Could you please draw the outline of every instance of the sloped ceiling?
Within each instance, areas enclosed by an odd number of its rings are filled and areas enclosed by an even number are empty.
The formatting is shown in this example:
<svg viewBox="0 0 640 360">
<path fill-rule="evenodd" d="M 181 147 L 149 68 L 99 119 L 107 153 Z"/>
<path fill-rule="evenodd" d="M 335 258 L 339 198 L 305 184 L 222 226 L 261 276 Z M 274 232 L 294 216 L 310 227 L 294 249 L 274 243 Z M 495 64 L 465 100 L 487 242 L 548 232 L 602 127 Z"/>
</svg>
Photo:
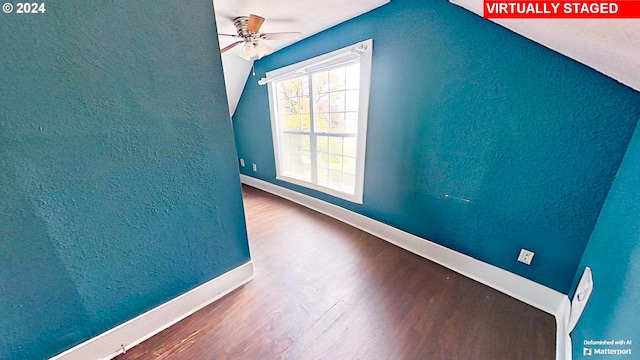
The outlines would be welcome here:
<svg viewBox="0 0 640 360">
<path fill-rule="evenodd" d="M 634 19 L 491 19 L 495 22 L 517 33 L 594 69 L 640 92 L 640 20 Z M 483 12 L 483 0 L 449 0 L 455 4 L 461 6 L 481 16 Z"/>
<path fill-rule="evenodd" d="M 349 1 L 341 0 L 213 0 L 218 33 L 236 34 L 236 30 L 233 24 L 233 19 L 239 16 L 258 15 L 266 19 L 261 28 L 260 32 L 286 32 L 295 31 L 303 33 L 301 38 L 305 38 L 388 3 L 391 0 L 353 0 Z M 244 60 L 238 56 L 242 46 L 238 46 L 222 55 L 222 61 L 230 113 L 234 113 L 246 82 L 251 70 L 252 63 Z M 276 50 L 282 49 L 296 41 L 277 41 L 273 40 L 266 43 Z M 235 38 L 220 36 L 219 39 L 221 48 L 236 41 Z"/>
</svg>

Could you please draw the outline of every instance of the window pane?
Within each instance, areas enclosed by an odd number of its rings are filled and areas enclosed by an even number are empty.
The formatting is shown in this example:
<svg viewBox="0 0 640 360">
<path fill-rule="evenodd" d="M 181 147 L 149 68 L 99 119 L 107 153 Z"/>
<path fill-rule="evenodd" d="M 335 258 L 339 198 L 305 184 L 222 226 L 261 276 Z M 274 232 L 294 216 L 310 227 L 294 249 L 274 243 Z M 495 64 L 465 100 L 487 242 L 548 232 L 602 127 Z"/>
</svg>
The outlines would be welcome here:
<svg viewBox="0 0 640 360">
<path fill-rule="evenodd" d="M 290 113 L 297 114 L 301 113 L 300 108 L 300 98 L 298 97 L 292 97 L 288 99 L 290 104 Z"/>
<path fill-rule="evenodd" d="M 300 108 L 300 112 L 303 113 L 309 113 L 310 111 L 310 100 L 308 96 L 301 98 Z"/>
<path fill-rule="evenodd" d="M 291 140 L 290 139 L 291 148 L 300 150 L 301 140 L 301 135 L 293 134 L 288 134 Z"/>
<path fill-rule="evenodd" d="M 346 173 L 351 174 L 355 174 L 355 166 L 356 168 L 355 162 L 355 158 L 347 157 L 343 157 L 343 172 Z"/>
<path fill-rule="evenodd" d="M 299 80 L 300 79 L 297 78 L 289 80 L 290 91 L 290 95 L 288 96 L 296 96 L 301 95 Z"/>
<path fill-rule="evenodd" d="M 328 166 L 328 154 L 323 152 L 319 152 L 318 154 L 317 152 L 317 164 L 318 168 L 327 168 Z"/>
<path fill-rule="evenodd" d="M 276 83 L 277 93 L 278 98 L 281 99 L 288 97 L 289 93 L 288 82 L 284 81 L 280 82 L 278 82 Z"/>
<path fill-rule="evenodd" d="M 355 65 L 351 65 L 346 68 L 346 88 L 349 89 L 358 89 L 360 84 L 359 85 L 360 79 L 360 65 L 358 64 L 353 64 Z"/>
<path fill-rule="evenodd" d="M 305 132 L 310 132 L 311 126 L 310 114 L 302 114 L 301 117 L 301 130 Z"/>
<path fill-rule="evenodd" d="M 328 142 L 328 137 L 326 136 L 318 136 L 317 139 L 317 143 L 316 148 L 317 146 L 317 151 L 322 152 L 327 152 L 329 151 Z"/>
<path fill-rule="evenodd" d="M 308 95 L 303 98 L 303 88 L 306 87 L 308 92 L 308 82 L 305 77 L 294 78 L 280 81 L 275 84 L 277 91 L 277 99 L 279 119 L 283 130 L 288 131 L 310 131 L 310 116 L 300 116 L 300 114 L 306 114 L 310 112 Z"/>
<path fill-rule="evenodd" d="M 329 170 L 329 178 L 330 186 L 339 189 L 341 189 L 342 175 L 343 174 L 339 171 Z"/>
<path fill-rule="evenodd" d="M 291 135 L 287 134 L 284 134 L 282 138 L 282 143 L 280 148 L 283 162 L 283 168 L 287 171 L 291 171 L 292 166 L 290 160 L 290 148 L 291 148 L 290 144 L 291 138 L 290 140 Z"/>
<path fill-rule="evenodd" d="M 352 137 L 345 137 L 344 140 L 343 151 L 345 155 L 354 156 L 356 155 L 356 138 Z"/>
<path fill-rule="evenodd" d="M 310 136 L 308 135 L 303 135 L 301 139 L 301 148 L 304 150 L 310 150 Z"/>
<path fill-rule="evenodd" d="M 333 112 L 340 112 L 345 111 L 345 92 L 341 91 L 333 93 L 330 93 L 330 111 Z"/>
<path fill-rule="evenodd" d="M 328 181 L 328 170 L 329 169 L 325 168 L 318 167 L 317 171 L 319 184 L 320 183 L 325 183 L 325 185 Z"/>
<path fill-rule="evenodd" d="M 344 113 L 331 113 L 330 116 L 330 124 L 329 131 L 332 132 L 337 132 L 341 133 L 345 132 L 345 124 Z"/>
<path fill-rule="evenodd" d="M 343 171 L 342 170 L 342 156 L 334 155 L 329 155 L 329 168 L 333 170 Z"/>
<path fill-rule="evenodd" d="M 327 113 L 315 113 L 314 116 L 315 131 L 320 132 L 328 132 L 329 130 L 329 114 Z"/>
<path fill-rule="evenodd" d="M 278 101 L 279 111 L 283 114 L 289 114 L 291 113 L 290 109 L 291 105 L 288 97 L 287 97 L 283 95 L 278 97 Z"/>
<path fill-rule="evenodd" d="M 297 147 L 291 146 L 289 150 L 290 158 L 290 160 L 294 166 L 297 164 L 299 164 L 301 161 L 301 151 L 299 147 Z"/>
<path fill-rule="evenodd" d="M 300 78 L 293 78 L 277 82 L 277 86 L 279 91 L 279 95 L 286 97 L 295 97 L 301 95 Z"/>
<path fill-rule="evenodd" d="M 308 76 L 305 76 L 300 78 L 301 94 L 303 96 L 308 96 L 309 94 L 309 80 Z"/>
<path fill-rule="evenodd" d="M 290 115 L 285 115 L 283 118 L 283 124 L 284 130 L 297 131 L 299 131 L 301 126 L 301 119 L 299 114 L 288 114 Z"/>
<path fill-rule="evenodd" d="M 282 151 L 282 162 L 284 175 L 295 178 L 307 181 L 311 181 L 311 155 L 309 149 L 304 149 L 305 146 L 308 147 L 310 142 L 310 135 L 290 134 L 283 134 Z"/>
<path fill-rule="evenodd" d="M 288 172 L 292 171 L 291 170 L 290 153 L 289 149 L 290 149 L 291 134 L 283 134 L 281 139 L 281 159 L 282 161 L 283 171 Z"/>
<path fill-rule="evenodd" d="M 346 101 L 345 110 L 348 111 L 358 111 L 359 105 L 359 91 L 357 90 L 351 90 L 346 92 Z"/>
<path fill-rule="evenodd" d="M 329 91 L 329 73 L 327 72 L 321 72 L 313 74 L 313 80 L 314 92 L 319 93 L 325 93 Z"/>
<path fill-rule="evenodd" d="M 342 148 L 342 138 L 340 137 L 329 137 L 329 152 L 332 154 L 339 154 L 341 155 L 343 153 Z"/>
<path fill-rule="evenodd" d="M 319 93 L 321 94 L 316 93 L 315 95 L 314 93 L 314 112 L 317 113 L 329 112 L 330 111 L 329 100 L 330 94 L 328 93 Z"/>
<path fill-rule="evenodd" d="M 329 71 L 330 89 L 332 91 L 345 89 L 345 69 L 344 67 L 342 68 L 334 69 Z"/>
</svg>

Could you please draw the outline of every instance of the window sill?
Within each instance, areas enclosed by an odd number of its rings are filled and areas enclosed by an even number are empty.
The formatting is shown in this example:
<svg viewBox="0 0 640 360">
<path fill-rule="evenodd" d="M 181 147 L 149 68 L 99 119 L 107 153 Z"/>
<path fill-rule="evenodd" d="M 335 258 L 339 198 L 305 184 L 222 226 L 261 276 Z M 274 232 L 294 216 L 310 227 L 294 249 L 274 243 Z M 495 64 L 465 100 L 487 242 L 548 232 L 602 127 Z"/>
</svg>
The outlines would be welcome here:
<svg viewBox="0 0 640 360">
<path fill-rule="evenodd" d="M 362 195 L 359 196 L 346 193 L 316 184 L 302 180 L 297 179 L 285 176 L 278 175 L 275 179 L 303 187 L 320 192 L 338 198 L 354 203 L 359 204 L 363 204 Z"/>
</svg>

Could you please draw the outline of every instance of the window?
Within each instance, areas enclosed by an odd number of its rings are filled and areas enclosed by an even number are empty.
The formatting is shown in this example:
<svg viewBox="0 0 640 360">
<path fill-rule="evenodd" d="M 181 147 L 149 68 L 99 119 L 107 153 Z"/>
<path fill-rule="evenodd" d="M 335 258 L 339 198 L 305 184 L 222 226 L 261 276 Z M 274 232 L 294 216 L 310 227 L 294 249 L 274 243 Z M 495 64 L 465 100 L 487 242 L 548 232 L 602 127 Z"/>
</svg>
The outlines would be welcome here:
<svg viewBox="0 0 640 360">
<path fill-rule="evenodd" d="M 368 111 L 371 66 L 372 40 L 368 40 L 297 64 L 266 73 L 267 77 L 258 83 L 268 85 L 276 164 L 277 179 L 314 189 L 353 202 L 362 203 L 366 141 L 366 131 Z"/>
</svg>

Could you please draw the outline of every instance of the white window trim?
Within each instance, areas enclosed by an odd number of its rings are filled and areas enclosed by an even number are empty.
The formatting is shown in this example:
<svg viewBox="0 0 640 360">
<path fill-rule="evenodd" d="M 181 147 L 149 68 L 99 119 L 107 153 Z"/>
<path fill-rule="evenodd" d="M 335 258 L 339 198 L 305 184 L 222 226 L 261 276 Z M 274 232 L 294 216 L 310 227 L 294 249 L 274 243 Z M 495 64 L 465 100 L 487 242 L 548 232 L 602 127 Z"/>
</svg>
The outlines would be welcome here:
<svg viewBox="0 0 640 360">
<path fill-rule="evenodd" d="M 276 171 L 276 179 L 325 193 L 335 197 L 359 204 L 363 203 L 367 129 L 371 78 L 373 43 L 372 38 L 353 45 L 294 64 L 277 69 L 266 73 L 266 77 L 259 81 L 260 85 L 268 84 L 268 92 Z M 284 80 L 290 77 L 296 77 L 307 72 L 305 68 L 312 68 L 319 63 L 331 64 L 335 58 L 346 56 L 357 52 L 360 56 L 360 94 L 358 114 L 358 123 L 356 147 L 356 170 L 354 195 L 343 192 L 310 182 L 289 177 L 282 174 L 280 160 L 280 126 L 274 101 L 276 94 L 274 89 L 276 80 Z"/>
</svg>

